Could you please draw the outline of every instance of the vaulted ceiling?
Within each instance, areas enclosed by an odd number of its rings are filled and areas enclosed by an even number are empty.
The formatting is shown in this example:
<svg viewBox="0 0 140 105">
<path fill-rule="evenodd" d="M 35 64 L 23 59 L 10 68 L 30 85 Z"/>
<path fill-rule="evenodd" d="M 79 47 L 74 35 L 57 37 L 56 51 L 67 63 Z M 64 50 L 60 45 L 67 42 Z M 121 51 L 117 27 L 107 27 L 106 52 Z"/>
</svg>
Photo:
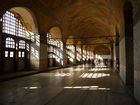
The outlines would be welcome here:
<svg viewBox="0 0 140 105">
<path fill-rule="evenodd" d="M 122 11 L 122 5 L 123 4 L 119 3 L 120 0 L 38 0 L 44 7 L 48 9 L 52 17 L 55 17 L 55 21 L 61 26 L 61 28 L 68 31 L 64 34 L 64 37 L 73 36 L 78 37 L 97 36 L 105 36 L 112 35 L 110 36 L 116 35 L 116 28 L 118 28 L 119 22 L 120 24 L 122 20 L 121 13 L 122 15 L 121 9 Z M 113 1 L 117 1 L 117 2 L 115 2 Z M 118 4 L 117 3 L 118 1 Z"/>
<path fill-rule="evenodd" d="M 107 46 L 102 49 L 104 49 L 107 47 L 109 48 L 107 49 L 111 49 L 111 43 L 115 42 L 116 36 L 117 35 L 119 35 L 123 26 L 124 22 L 123 17 L 123 5 L 125 0 L 26 0 L 28 1 L 22 0 L 12 0 L 14 1 L 8 0 L 3 0 L 4 2 L 7 1 L 7 3 L 14 2 L 22 4 L 30 3 L 29 4 L 31 8 L 36 8 L 35 13 L 41 15 L 36 17 L 40 19 L 38 20 L 44 24 L 39 24 L 39 29 L 41 26 L 41 31 L 46 29 L 47 25 L 50 24 L 50 28 L 53 27 L 59 27 L 61 31 L 60 33 L 62 33 L 61 37 L 65 39 L 70 38 L 71 42 L 75 43 L 75 44 L 79 42 L 80 41 L 81 43 L 89 48 L 94 49 L 96 46 L 96 49 L 105 46 Z M 101 45 L 104 45 L 101 47 L 97 47 Z M 46 18 L 46 16 L 48 17 L 50 18 Z"/>
<path fill-rule="evenodd" d="M 109 49 L 110 47 L 110 43 L 114 42 L 116 34 L 118 33 L 121 24 L 123 24 L 123 4 L 122 0 L 38 0 L 39 3 L 43 6 L 49 10 L 50 14 L 53 18 L 55 18 L 56 23 L 61 27 L 62 31 L 63 38 L 66 38 L 73 37 L 74 42 L 78 42 L 79 40 L 84 44 L 87 46 L 89 46 L 90 45 L 91 48 L 95 48 L 94 47 L 98 48 L 97 45 L 102 43 L 102 45 L 108 45 Z M 105 46 L 103 46 L 98 47 L 101 48 Z M 91 46 L 92 45 L 93 43 L 93 46 Z"/>
</svg>

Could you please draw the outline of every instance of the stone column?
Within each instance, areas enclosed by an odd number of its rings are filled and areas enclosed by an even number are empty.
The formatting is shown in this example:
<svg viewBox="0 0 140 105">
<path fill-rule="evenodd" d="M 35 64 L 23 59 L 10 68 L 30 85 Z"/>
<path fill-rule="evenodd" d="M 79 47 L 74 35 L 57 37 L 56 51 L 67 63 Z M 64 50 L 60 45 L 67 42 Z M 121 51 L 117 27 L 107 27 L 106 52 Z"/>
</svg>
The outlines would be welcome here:
<svg viewBox="0 0 140 105">
<path fill-rule="evenodd" d="M 64 68 L 67 64 L 67 56 L 66 49 L 67 51 L 66 46 L 66 42 L 63 42 L 63 66 Z"/>
<path fill-rule="evenodd" d="M 120 71 L 119 67 L 120 67 L 119 61 L 120 63 L 119 56 L 119 39 L 117 39 L 116 46 L 116 71 L 119 72 Z"/>
<path fill-rule="evenodd" d="M 116 64 L 116 43 L 113 43 L 113 68 L 116 72 L 117 67 Z"/>
<path fill-rule="evenodd" d="M 40 58 L 39 62 L 40 60 L 39 65 L 39 70 L 42 71 L 46 71 L 48 68 L 48 50 L 47 39 L 46 35 L 40 35 Z"/>
<path fill-rule="evenodd" d="M 81 45 L 81 62 L 83 65 L 83 45 Z"/>
<path fill-rule="evenodd" d="M 87 47 L 85 51 L 86 51 L 86 61 L 87 59 Z"/>
<path fill-rule="evenodd" d="M 113 50 L 113 44 L 111 44 L 111 53 L 110 51 L 111 58 L 110 65 L 113 69 L 114 65 L 113 67 L 114 57 L 114 52 L 113 54 L 114 50 L 113 52 L 114 48 Z"/>
<path fill-rule="evenodd" d="M 0 74 L 3 70 L 2 63 L 3 60 L 2 59 L 2 22 L 0 20 Z"/>
<path fill-rule="evenodd" d="M 96 53 L 95 55 L 95 48 L 93 51 L 94 57 L 94 61 L 96 57 L 95 58 Z"/>
<path fill-rule="evenodd" d="M 77 62 L 77 55 L 76 44 L 74 44 L 74 64 L 78 63 Z"/>
<path fill-rule="evenodd" d="M 95 54 L 93 49 L 92 54 L 93 52 L 93 59 L 95 59 Z"/>
</svg>

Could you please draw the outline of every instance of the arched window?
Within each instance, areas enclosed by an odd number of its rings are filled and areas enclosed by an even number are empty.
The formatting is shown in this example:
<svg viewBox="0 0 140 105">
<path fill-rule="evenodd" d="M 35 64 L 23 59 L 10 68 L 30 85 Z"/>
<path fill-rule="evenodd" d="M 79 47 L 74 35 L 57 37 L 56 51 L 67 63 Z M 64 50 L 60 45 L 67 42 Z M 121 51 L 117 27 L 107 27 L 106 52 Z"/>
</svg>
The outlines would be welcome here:
<svg viewBox="0 0 140 105">
<path fill-rule="evenodd" d="M 7 39 L 6 37 L 6 46 L 4 47 L 9 48 L 15 48 L 15 42 L 13 38 L 8 37 Z"/>
<path fill-rule="evenodd" d="M 19 42 L 19 49 L 25 49 L 25 41 L 21 40 Z"/>
<path fill-rule="evenodd" d="M 6 12 L 3 16 L 2 20 L 3 24 L 3 27 L 2 32 L 10 35 L 13 35 L 21 37 L 28 39 L 31 39 L 31 35 L 35 33 L 30 34 L 32 33 L 28 31 L 27 31 L 24 25 L 23 26 L 23 22 L 18 14 L 14 13 L 10 11 L 6 11 Z"/>
<path fill-rule="evenodd" d="M 62 59 L 63 44 L 62 41 L 58 40 L 54 38 L 53 39 L 51 33 L 47 33 L 47 37 L 48 49 L 48 54 L 49 60 L 51 58 L 55 59 L 55 61 L 62 65 L 63 65 L 63 60 L 62 62 L 63 57 Z"/>
<path fill-rule="evenodd" d="M 12 35 L 16 35 L 16 25 L 18 21 L 19 20 L 15 18 L 14 14 L 8 11 L 3 15 L 3 33 L 6 33 Z"/>
</svg>

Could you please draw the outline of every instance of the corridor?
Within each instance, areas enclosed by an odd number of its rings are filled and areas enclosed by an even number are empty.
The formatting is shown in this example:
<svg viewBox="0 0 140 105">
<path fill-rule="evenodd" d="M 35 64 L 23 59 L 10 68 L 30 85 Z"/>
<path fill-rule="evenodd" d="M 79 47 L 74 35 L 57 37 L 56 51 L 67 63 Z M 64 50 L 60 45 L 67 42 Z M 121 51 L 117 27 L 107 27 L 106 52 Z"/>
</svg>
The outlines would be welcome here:
<svg viewBox="0 0 140 105">
<path fill-rule="evenodd" d="M 121 81 L 118 75 L 109 68 L 105 67 L 99 67 L 93 68 L 92 66 L 88 65 L 77 65 L 79 66 L 68 67 L 70 68 L 59 69 L 49 72 L 41 73 L 16 79 L 11 80 L 0 83 L 0 105 L 138 105 L 134 98 L 130 95 L 128 91 Z"/>
</svg>

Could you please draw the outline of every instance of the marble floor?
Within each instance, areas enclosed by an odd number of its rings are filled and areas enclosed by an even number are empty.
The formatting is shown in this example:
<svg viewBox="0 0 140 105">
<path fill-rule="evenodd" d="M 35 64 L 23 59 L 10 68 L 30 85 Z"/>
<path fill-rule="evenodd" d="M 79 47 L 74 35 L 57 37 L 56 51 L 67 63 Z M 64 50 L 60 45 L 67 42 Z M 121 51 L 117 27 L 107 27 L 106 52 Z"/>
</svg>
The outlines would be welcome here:
<svg viewBox="0 0 140 105">
<path fill-rule="evenodd" d="M 11 80 L 3 82 L 0 83 L 0 105 L 138 105 L 135 100 L 129 93 L 122 83 L 117 74 L 115 73 L 110 69 L 105 67 L 101 67 L 93 68 L 91 66 L 87 65 L 81 65 L 62 69 L 58 69 L 54 71 L 43 73 L 41 73 L 16 79 Z"/>
</svg>

